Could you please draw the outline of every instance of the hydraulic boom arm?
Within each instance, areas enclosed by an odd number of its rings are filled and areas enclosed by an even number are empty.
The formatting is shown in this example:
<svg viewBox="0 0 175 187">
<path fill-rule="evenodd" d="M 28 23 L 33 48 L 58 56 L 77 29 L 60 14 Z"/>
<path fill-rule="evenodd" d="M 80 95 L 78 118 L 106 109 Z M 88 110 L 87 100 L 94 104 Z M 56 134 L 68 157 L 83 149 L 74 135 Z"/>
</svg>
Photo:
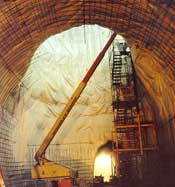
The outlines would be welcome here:
<svg viewBox="0 0 175 187">
<path fill-rule="evenodd" d="M 35 155 L 35 159 L 37 163 L 32 169 L 32 178 L 47 178 L 72 177 L 68 175 L 71 175 L 68 168 L 66 168 L 66 172 L 65 170 L 63 173 L 64 167 L 62 166 L 56 165 L 61 168 L 61 170 L 57 172 L 56 170 L 59 170 L 60 168 L 56 168 L 55 164 L 45 159 L 45 152 L 47 148 L 51 142 L 54 137 L 66 118 L 83 91 L 92 75 L 103 58 L 107 50 L 116 36 L 116 33 L 113 33 L 110 38 L 109 40 L 104 47 L 97 57 L 93 64 L 90 68 L 85 76 L 76 89 L 68 102 L 56 121 L 51 129 L 45 138 L 43 142 L 37 151 Z M 45 166 L 49 163 L 49 169 Z M 62 172 L 61 174 L 58 174 L 58 172 Z M 54 171 L 50 171 L 54 168 Z"/>
</svg>

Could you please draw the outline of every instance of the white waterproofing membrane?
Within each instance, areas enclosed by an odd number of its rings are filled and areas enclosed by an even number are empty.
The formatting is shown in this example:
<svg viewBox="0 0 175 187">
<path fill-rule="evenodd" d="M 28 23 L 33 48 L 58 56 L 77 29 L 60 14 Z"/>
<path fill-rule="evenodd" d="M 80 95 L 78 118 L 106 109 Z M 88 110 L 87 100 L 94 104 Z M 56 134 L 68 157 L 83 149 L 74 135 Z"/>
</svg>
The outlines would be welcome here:
<svg viewBox="0 0 175 187">
<path fill-rule="evenodd" d="M 107 29 L 97 26 L 83 26 L 68 30 L 68 31 L 52 36 L 42 43 L 33 56 L 29 67 L 20 85 L 20 100 L 15 113 L 18 123 L 14 138 L 16 139 L 15 156 L 17 160 L 27 160 L 27 145 L 37 145 L 41 144 L 43 140 L 70 98 L 73 92 L 85 75 L 91 65 L 108 40 L 111 35 L 111 31 Z M 86 88 L 68 116 L 52 142 L 52 143 L 67 144 L 74 144 L 87 143 L 94 144 L 95 148 L 104 143 L 106 140 L 111 139 L 113 123 L 113 119 L 111 89 L 111 78 L 109 64 L 109 60 L 111 53 L 112 46 L 108 51 L 94 74 L 88 83 Z"/>
<path fill-rule="evenodd" d="M 15 141 L 14 152 L 16 160 L 29 160 L 28 145 L 40 145 L 71 96 L 73 92 L 80 82 L 93 62 L 108 40 L 111 34 L 110 30 L 97 26 L 83 26 L 74 28 L 49 38 L 41 44 L 33 56 L 29 67 L 19 86 L 19 102 L 15 109 L 15 117 L 17 121 L 16 131 L 14 131 L 14 139 Z M 110 75 L 109 60 L 111 53 L 110 47 L 103 60 L 90 80 L 86 88 L 68 116 L 54 139 L 51 143 L 70 144 L 74 147 L 74 151 L 77 152 L 75 145 L 81 144 L 87 146 L 83 149 L 94 151 L 92 155 L 96 154 L 96 149 L 107 140 L 111 138 L 111 133 L 113 125 L 113 119 Z M 154 111 L 159 123 L 166 124 L 168 120 L 174 116 L 175 112 L 174 108 L 175 102 L 175 98 L 174 94 L 175 88 L 175 81 L 172 73 L 168 68 L 161 66 L 162 62 L 154 57 L 147 51 L 141 48 L 136 49 L 133 44 L 131 50 L 137 74 L 146 91 L 145 96 L 146 96 Z M 81 150 L 80 155 L 88 155 Z"/>
</svg>

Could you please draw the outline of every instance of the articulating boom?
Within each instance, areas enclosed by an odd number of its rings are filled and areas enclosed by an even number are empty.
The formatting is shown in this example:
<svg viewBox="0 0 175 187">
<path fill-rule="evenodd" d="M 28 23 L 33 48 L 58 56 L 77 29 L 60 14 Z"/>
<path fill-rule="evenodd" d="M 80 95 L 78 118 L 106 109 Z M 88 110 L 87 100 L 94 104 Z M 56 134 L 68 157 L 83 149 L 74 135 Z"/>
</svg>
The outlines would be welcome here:
<svg viewBox="0 0 175 187">
<path fill-rule="evenodd" d="M 51 129 L 45 138 L 43 142 L 37 151 L 35 155 L 35 159 L 38 163 L 36 165 L 32 167 L 32 178 L 37 179 L 41 179 L 66 178 L 72 178 L 76 177 L 77 172 L 71 169 L 52 162 L 46 159 L 45 156 L 45 152 L 54 137 L 66 118 L 83 91 L 92 75 L 103 58 L 107 50 L 113 41 L 116 36 L 116 33 L 113 33 L 103 49 L 99 54 L 87 73 L 76 89 L 68 102 L 56 121 Z"/>
</svg>

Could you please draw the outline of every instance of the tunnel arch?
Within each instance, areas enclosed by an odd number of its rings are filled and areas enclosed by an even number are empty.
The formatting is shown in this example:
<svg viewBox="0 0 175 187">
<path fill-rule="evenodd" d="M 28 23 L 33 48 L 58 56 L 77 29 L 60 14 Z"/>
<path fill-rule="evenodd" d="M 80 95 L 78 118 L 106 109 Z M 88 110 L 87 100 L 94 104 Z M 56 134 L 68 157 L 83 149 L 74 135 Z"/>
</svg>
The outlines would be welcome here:
<svg viewBox="0 0 175 187">
<path fill-rule="evenodd" d="M 19 131 L 18 125 L 13 114 L 9 113 L 11 106 L 11 98 L 16 97 L 16 90 L 20 81 L 23 77 L 28 67 L 30 61 L 34 53 L 41 43 L 49 37 L 55 34 L 60 33 L 71 28 L 83 25 L 91 25 L 96 24 L 108 28 L 117 32 L 126 38 L 130 45 L 134 45 L 139 50 L 143 52 L 140 56 L 137 71 L 139 71 L 139 77 L 148 78 L 145 87 L 151 90 L 152 99 L 157 101 L 153 105 L 157 104 L 160 111 L 156 111 L 157 118 L 164 117 L 159 119 L 158 130 L 161 162 L 160 163 L 153 159 L 152 165 L 164 163 L 168 165 L 163 172 L 163 176 L 157 178 L 163 183 L 174 181 L 174 163 L 175 121 L 174 115 L 175 95 L 175 86 L 174 81 L 175 71 L 174 67 L 175 47 L 175 39 L 174 35 L 175 31 L 175 3 L 170 0 L 142 0 L 124 0 L 120 1 L 106 0 L 96 0 L 92 1 L 86 0 L 30 0 L 26 1 L 18 0 L 12 1 L 2 0 L 0 4 L 0 59 L 0 104 L 2 108 L 0 108 L 1 127 L 0 128 L 1 134 L 0 141 L 1 153 L 0 161 L 3 165 L 3 169 L 6 178 L 7 186 L 19 186 L 20 183 L 25 183 L 24 179 L 15 181 L 15 177 L 9 180 L 8 176 L 12 177 L 11 173 L 18 175 L 15 168 L 18 168 L 21 176 L 21 173 L 25 168 L 12 163 L 13 159 L 13 151 L 12 147 L 14 143 L 12 134 L 15 126 L 15 130 Z M 166 114 L 166 118 L 162 115 L 161 110 L 165 110 Z M 4 139 L 3 132 L 7 133 L 8 139 Z M 148 80 L 156 72 L 155 79 Z M 155 83 L 154 89 L 149 87 Z M 172 177 L 168 177 L 172 174 Z M 5 110 L 2 109 L 4 106 Z M 15 169 L 14 171 L 11 166 Z M 169 171 L 166 170 L 168 167 Z"/>
<path fill-rule="evenodd" d="M 0 102 L 2 106 L 8 104 L 8 96 L 13 95 L 21 78 L 22 78 L 28 66 L 30 60 L 34 52 L 43 40 L 54 34 L 64 31 L 70 28 L 86 24 L 97 24 L 101 26 L 109 28 L 123 35 L 131 44 L 135 44 L 140 48 L 146 49 L 148 53 L 157 58 L 159 63 L 172 69 L 175 49 L 174 45 L 175 41 L 173 34 L 175 29 L 173 7 L 174 9 L 174 4 L 160 1 L 132 1 L 128 0 L 115 2 L 110 0 L 100 1 L 92 1 L 60 0 L 59 2 L 55 0 L 33 1 L 34 0 L 26 1 L 17 0 L 19 1 L 8 2 L 10 1 L 1 3 L 1 12 L 0 17 L 1 21 L 0 25 L 1 29 L 0 34 L 0 38 L 1 50 L 0 48 L 1 73 L 0 77 L 1 83 L 1 87 Z"/>
</svg>

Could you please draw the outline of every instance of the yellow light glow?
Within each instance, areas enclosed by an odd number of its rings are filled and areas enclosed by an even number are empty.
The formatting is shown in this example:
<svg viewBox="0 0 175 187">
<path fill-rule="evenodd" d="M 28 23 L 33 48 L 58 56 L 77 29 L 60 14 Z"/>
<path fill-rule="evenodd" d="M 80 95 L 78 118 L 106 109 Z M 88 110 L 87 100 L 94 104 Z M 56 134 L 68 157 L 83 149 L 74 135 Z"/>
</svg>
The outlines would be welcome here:
<svg viewBox="0 0 175 187">
<path fill-rule="evenodd" d="M 2 172 L 0 170 L 0 187 L 5 187 L 4 181 L 3 178 Z"/>
<path fill-rule="evenodd" d="M 111 158 L 112 159 L 110 154 L 107 154 L 103 153 L 99 155 L 98 155 L 95 160 L 94 171 L 94 176 L 102 176 L 104 177 L 104 181 L 107 182 L 109 182 L 110 178 L 110 177 L 112 174 L 112 162 Z"/>
</svg>

